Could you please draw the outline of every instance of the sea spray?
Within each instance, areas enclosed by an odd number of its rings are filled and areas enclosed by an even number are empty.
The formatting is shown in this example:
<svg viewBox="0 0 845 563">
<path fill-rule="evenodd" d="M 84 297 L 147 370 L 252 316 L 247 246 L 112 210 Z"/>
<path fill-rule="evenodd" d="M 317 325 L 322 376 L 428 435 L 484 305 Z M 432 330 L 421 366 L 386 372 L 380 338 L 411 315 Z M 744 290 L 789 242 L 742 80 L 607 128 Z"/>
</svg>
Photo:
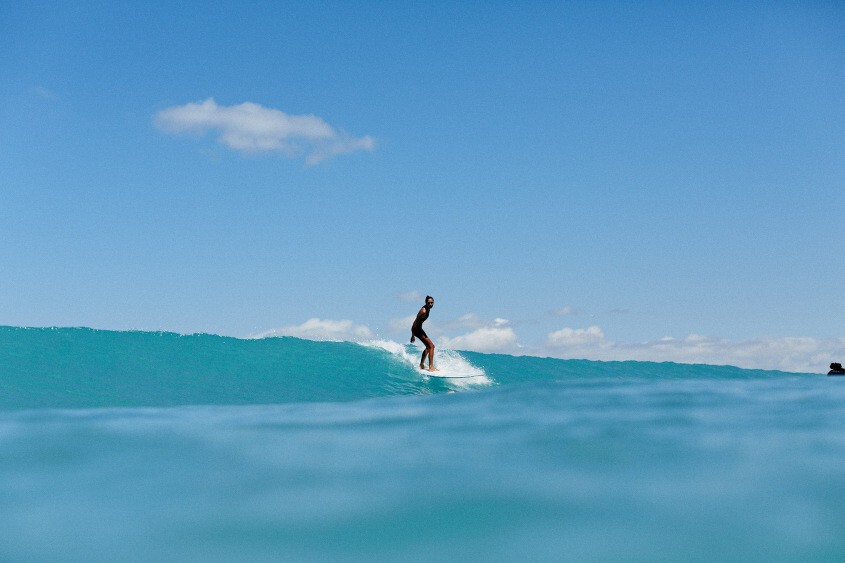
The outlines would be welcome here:
<svg viewBox="0 0 845 563">
<path fill-rule="evenodd" d="M 417 369 L 424 378 L 438 377 L 448 380 L 446 384 L 462 389 L 467 389 L 478 386 L 489 385 L 493 383 L 487 376 L 484 370 L 472 364 L 461 352 L 447 349 L 436 349 L 434 364 L 438 371 L 430 372 L 424 369 Z M 422 348 L 411 345 L 403 345 L 389 340 L 373 340 L 360 343 L 364 345 L 386 351 L 398 361 L 404 364 L 415 368 L 419 368 Z"/>
</svg>

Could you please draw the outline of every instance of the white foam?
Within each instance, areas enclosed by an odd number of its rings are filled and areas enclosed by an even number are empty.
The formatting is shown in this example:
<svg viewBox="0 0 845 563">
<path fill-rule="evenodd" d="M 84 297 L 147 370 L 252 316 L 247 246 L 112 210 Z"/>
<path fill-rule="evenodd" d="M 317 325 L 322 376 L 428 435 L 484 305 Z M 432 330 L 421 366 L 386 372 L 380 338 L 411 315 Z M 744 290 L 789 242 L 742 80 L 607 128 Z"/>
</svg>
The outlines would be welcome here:
<svg viewBox="0 0 845 563">
<path fill-rule="evenodd" d="M 436 375 L 455 386 L 465 386 L 491 383 L 484 370 L 471 364 L 458 351 L 436 348 L 435 353 L 435 365 L 438 369 Z M 421 347 L 404 345 L 393 341 L 385 340 L 372 340 L 359 343 L 365 346 L 383 349 L 410 366 L 416 368 L 423 377 L 429 377 L 429 371 L 419 369 L 419 362 L 422 351 Z M 450 375 L 461 379 L 449 379 Z"/>
<path fill-rule="evenodd" d="M 359 342 L 359 344 L 363 346 L 382 349 L 388 352 L 392 355 L 411 365 L 415 365 L 416 360 L 413 356 L 409 354 L 405 346 L 396 342 L 388 340 L 371 340 Z"/>
</svg>

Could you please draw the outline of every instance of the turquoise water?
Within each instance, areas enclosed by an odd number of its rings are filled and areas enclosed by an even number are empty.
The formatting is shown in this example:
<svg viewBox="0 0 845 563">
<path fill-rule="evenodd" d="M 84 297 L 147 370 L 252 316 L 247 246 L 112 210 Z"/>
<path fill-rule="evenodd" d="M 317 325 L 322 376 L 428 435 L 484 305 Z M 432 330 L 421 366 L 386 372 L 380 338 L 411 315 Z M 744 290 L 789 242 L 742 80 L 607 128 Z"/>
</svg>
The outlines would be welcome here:
<svg viewBox="0 0 845 563">
<path fill-rule="evenodd" d="M 444 372 L 478 374 L 465 380 L 436 380 L 415 370 L 416 350 L 396 343 L 321 343 L 292 339 L 241 340 L 205 335 L 54 329 L 0 328 L 0 561 L 413 560 L 737 560 L 843 560 L 845 544 L 845 378 L 720 367 L 634 362 L 594 362 L 437 351 Z"/>
</svg>

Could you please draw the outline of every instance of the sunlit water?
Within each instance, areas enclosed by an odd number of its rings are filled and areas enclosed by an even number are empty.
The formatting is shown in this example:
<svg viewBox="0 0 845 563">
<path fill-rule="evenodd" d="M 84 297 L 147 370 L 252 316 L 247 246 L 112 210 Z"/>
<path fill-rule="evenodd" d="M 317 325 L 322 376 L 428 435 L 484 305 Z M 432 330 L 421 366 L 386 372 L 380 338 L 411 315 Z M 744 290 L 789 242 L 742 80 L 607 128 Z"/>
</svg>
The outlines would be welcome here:
<svg viewBox="0 0 845 563">
<path fill-rule="evenodd" d="M 757 560 L 843 560 L 845 551 L 845 378 L 669 364 L 586 362 L 453 353 L 453 370 L 462 361 L 484 374 L 475 384 L 428 379 L 413 368 L 411 350 L 384 344 L 313 343 L 291 339 L 244 341 L 214 337 L 89 331 L 1 329 L 0 345 L 0 561 L 396 560 Z"/>
</svg>

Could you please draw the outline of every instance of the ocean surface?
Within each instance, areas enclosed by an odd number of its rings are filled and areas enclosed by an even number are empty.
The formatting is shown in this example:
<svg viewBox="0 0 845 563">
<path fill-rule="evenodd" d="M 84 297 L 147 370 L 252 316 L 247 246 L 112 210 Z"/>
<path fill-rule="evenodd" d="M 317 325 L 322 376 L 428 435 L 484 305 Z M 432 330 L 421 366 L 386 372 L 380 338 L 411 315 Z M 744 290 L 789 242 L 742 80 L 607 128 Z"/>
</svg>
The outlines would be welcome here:
<svg viewBox="0 0 845 563">
<path fill-rule="evenodd" d="M 394 342 L 317 342 L 288 338 L 245 340 L 208 335 L 0 327 L 0 561 L 845 561 L 845 378 L 699 365 L 545 359 L 437 350 L 436 358 L 446 375 L 475 375 L 464 379 L 433 379 L 415 369 L 419 349 Z"/>
</svg>

